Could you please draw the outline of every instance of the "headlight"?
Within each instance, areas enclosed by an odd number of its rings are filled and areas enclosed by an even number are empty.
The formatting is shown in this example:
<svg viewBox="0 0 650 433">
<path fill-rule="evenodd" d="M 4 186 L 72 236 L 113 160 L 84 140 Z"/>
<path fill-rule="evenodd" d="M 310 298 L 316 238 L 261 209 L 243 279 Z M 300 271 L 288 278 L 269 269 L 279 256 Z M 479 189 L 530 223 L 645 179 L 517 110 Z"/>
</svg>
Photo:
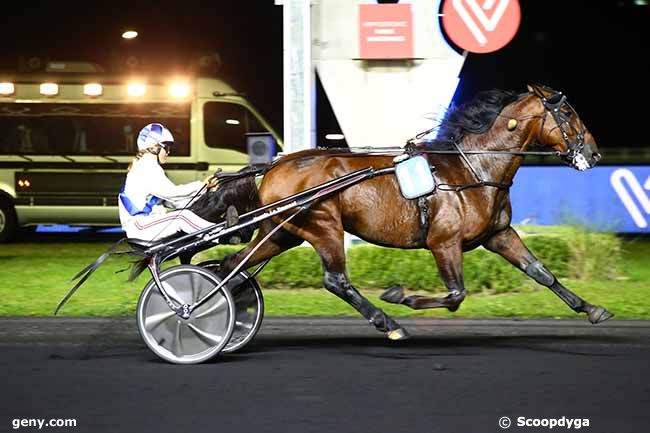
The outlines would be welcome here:
<svg viewBox="0 0 650 433">
<path fill-rule="evenodd" d="M 15 92 L 15 88 L 13 83 L 7 82 L 0 82 L 0 95 L 11 95 Z"/>
<path fill-rule="evenodd" d="M 42 83 L 40 86 L 40 92 L 42 95 L 51 96 L 56 95 L 59 93 L 59 89 L 57 84 L 55 83 Z"/>
<path fill-rule="evenodd" d="M 103 88 L 101 84 L 95 83 L 89 83 L 84 85 L 83 90 L 84 95 L 91 96 L 98 96 L 102 95 L 103 91 Z"/>
<path fill-rule="evenodd" d="M 146 85 L 142 83 L 129 83 L 128 86 L 127 91 L 129 96 L 133 96 L 137 97 L 142 96 L 146 93 Z"/>
<path fill-rule="evenodd" d="M 188 96 L 190 92 L 190 87 L 187 83 L 181 82 L 175 82 L 170 85 L 169 90 L 172 97 L 179 98 L 183 98 Z"/>
</svg>

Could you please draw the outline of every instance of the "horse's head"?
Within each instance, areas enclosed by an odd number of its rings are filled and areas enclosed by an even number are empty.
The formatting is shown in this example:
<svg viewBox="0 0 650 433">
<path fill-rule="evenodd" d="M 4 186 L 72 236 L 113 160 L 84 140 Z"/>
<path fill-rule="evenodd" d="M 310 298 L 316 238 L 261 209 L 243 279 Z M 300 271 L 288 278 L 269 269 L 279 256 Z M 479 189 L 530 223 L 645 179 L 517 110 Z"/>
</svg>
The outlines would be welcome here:
<svg viewBox="0 0 650 433">
<path fill-rule="evenodd" d="M 538 101 L 543 111 L 539 125 L 539 130 L 536 136 L 536 140 L 541 146 L 552 149 L 560 153 L 564 161 L 573 168 L 582 171 L 593 167 L 601 158 L 594 138 L 584 124 L 563 93 L 542 85 L 529 85 L 528 89 Z"/>
</svg>

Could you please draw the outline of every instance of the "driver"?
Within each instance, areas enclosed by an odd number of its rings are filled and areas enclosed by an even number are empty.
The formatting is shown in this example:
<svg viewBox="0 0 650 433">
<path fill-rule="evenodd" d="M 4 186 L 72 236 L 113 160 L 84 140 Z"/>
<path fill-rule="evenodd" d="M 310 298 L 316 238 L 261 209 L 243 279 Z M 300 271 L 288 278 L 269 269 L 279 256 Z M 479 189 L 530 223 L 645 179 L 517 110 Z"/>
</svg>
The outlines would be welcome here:
<svg viewBox="0 0 650 433">
<path fill-rule="evenodd" d="M 214 186 L 211 176 L 204 182 L 196 181 L 176 186 L 165 174 L 162 167 L 167 161 L 173 149 L 174 138 L 169 130 L 160 123 L 152 123 L 145 126 L 140 132 L 137 139 L 138 152 L 129 167 L 125 182 L 119 196 L 118 203 L 120 220 L 127 237 L 150 241 L 166 237 L 179 232 L 191 233 L 215 224 L 198 216 L 186 208 L 206 183 L 210 187 Z"/>
</svg>

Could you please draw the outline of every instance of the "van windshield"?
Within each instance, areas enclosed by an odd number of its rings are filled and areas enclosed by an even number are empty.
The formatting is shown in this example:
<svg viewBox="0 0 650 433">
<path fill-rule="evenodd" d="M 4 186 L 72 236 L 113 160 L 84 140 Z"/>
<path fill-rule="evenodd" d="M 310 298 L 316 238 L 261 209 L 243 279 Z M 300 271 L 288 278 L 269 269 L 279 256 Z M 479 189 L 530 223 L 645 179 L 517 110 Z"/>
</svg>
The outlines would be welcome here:
<svg viewBox="0 0 650 433">
<path fill-rule="evenodd" d="M 215 148 L 220 148 L 234 150 L 245 153 L 247 153 L 246 133 L 264 132 L 268 132 L 251 111 L 239 104 L 233 103 L 211 101 L 205 103 L 203 108 L 205 139 L 207 146 Z"/>
<path fill-rule="evenodd" d="M 174 156 L 188 156 L 190 152 L 190 103 L 177 103 L 171 104 L 149 103 L 125 104 L 95 103 L 91 104 L 59 103 L 0 103 L 0 154 L 37 155 L 134 155 L 137 151 L 136 139 L 139 132 L 146 124 L 156 122 L 164 124 L 172 133 L 175 139 Z"/>
</svg>

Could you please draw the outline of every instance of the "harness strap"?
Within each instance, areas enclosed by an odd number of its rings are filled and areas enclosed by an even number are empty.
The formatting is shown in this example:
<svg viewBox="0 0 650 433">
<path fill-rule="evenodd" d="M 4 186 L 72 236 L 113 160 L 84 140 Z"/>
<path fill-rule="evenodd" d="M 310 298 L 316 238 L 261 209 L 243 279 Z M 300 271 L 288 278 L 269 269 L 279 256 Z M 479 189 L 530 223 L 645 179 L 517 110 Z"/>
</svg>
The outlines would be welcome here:
<svg viewBox="0 0 650 433">
<path fill-rule="evenodd" d="M 251 165 L 245 167 L 239 171 L 234 173 L 219 172 L 215 174 L 215 177 L 221 184 L 252 176 L 264 175 L 272 168 L 282 160 L 277 160 L 271 163 Z"/>
<path fill-rule="evenodd" d="M 420 213 L 420 221 L 422 241 L 426 246 L 426 240 L 428 235 L 429 227 L 429 206 L 428 199 L 429 195 L 425 196 L 419 197 L 417 201 Z"/>
<path fill-rule="evenodd" d="M 509 189 L 513 184 L 512 182 L 508 183 L 504 183 L 487 181 L 482 181 L 477 183 L 469 184 L 438 184 L 436 187 L 442 191 L 460 192 L 466 189 L 484 187 L 493 187 L 498 189 L 505 190 Z"/>
</svg>

